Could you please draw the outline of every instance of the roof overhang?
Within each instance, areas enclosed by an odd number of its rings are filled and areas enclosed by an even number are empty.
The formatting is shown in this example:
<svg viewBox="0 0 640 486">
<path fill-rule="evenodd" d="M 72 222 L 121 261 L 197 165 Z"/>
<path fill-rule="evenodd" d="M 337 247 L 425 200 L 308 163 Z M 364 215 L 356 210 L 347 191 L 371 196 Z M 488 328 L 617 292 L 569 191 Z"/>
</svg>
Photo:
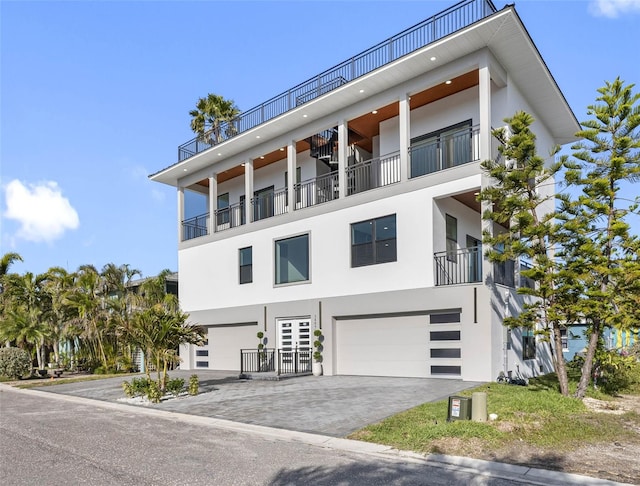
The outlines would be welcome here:
<svg viewBox="0 0 640 486">
<path fill-rule="evenodd" d="M 312 122 L 379 93 L 485 48 L 489 49 L 496 60 L 506 71 L 541 121 L 547 128 L 556 143 L 562 145 L 576 140 L 575 134 L 580 128 L 577 120 L 534 43 L 513 6 L 507 7 L 488 17 L 348 83 L 343 86 L 247 131 L 188 159 L 170 166 L 150 176 L 151 180 L 177 186 L 180 179 L 218 163 L 222 166 L 223 162 L 254 147 L 258 138 L 262 143 Z M 438 62 L 431 62 L 430 57 L 436 57 Z"/>
</svg>

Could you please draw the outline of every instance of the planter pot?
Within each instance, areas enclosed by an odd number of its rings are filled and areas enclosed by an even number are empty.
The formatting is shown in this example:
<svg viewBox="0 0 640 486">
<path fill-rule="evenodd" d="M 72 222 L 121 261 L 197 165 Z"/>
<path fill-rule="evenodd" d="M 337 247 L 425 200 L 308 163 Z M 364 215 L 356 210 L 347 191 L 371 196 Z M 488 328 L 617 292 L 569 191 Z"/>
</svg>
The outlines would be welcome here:
<svg viewBox="0 0 640 486">
<path fill-rule="evenodd" d="M 322 363 L 318 362 L 313 362 L 312 365 L 312 374 L 315 376 L 321 376 L 323 373 Z"/>
</svg>

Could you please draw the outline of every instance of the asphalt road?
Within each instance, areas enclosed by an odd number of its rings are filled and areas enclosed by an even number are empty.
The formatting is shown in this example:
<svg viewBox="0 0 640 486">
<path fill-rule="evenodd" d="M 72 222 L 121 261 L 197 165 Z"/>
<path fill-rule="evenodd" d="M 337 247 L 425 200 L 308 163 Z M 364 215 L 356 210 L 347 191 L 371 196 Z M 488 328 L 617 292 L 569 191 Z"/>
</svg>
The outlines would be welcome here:
<svg viewBox="0 0 640 486">
<path fill-rule="evenodd" d="M 382 457 L 378 454 L 360 453 L 270 437 L 264 434 L 228 430 L 207 423 L 205 419 L 194 422 L 177 416 L 173 419 L 153 416 L 127 407 L 103 407 L 90 402 L 79 403 L 44 393 L 19 391 L 3 387 L 0 391 L 0 481 L 4 486 L 17 485 L 205 485 L 449 485 L 470 484 L 504 486 L 520 483 L 514 479 L 491 477 L 481 471 L 447 465 L 432 465 L 421 459 L 397 457 Z"/>
</svg>

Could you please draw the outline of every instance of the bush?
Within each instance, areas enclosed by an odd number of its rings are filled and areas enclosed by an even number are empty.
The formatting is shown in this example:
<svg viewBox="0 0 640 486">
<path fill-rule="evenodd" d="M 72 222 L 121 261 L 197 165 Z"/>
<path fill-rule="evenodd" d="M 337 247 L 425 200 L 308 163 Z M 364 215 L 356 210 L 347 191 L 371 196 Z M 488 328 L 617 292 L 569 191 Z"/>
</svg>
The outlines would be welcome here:
<svg viewBox="0 0 640 486">
<path fill-rule="evenodd" d="M 162 397 L 162 391 L 161 391 L 158 383 L 154 380 L 150 380 L 147 391 L 147 397 L 151 403 L 159 403 Z"/>
<path fill-rule="evenodd" d="M 190 376 L 188 390 L 189 395 L 193 396 L 198 394 L 199 392 L 199 381 L 198 376 L 194 374 Z"/>
<path fill-rule="evenodd" d="M 27 351 L 19 348 L 9 347 L 0 348 L 0 376 L 5 376 L 12 379 L 18 379 L 30 374 L 31 370 L 31 359 Z"/>
<path fill-rule="evenodd" d="M 181 378 L 168 379 L 165 387 L 166 391 L 170 393 L 176 397 L 183 391 L 185 384 L 185 379 Z"/>
</svg>

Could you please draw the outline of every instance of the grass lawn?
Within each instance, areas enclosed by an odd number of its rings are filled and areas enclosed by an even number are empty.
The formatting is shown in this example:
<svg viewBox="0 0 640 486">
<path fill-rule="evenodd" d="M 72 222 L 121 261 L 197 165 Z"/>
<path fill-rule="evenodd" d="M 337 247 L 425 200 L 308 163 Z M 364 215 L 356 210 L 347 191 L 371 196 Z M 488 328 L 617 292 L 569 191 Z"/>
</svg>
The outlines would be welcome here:
<svg viewBox="0 0 640 486">
<path fill-rule="evenodd" d="M 120 377 L 126 379 L 127 377 L 140 375 L 138 373 L 120 373 L 116 374 L 96 374 L 76 376 L 66 377 L 64 375 L 59 378 L 52 379 L 48 378 L 40 379 L 32 379 L 16 381 L 12 381 L 12 384 L 18 388 L 28 389 L 28 388 L 52 386 L 62 384 L 79 382 L 100 380 L 104 379 Z"/>
<path fill-rule="evenodd" d="M 399 449 L 428 453 L 440 453 L 454 455 L 467 455 L 484 458 L 504 456 L 510 450 L 525 445 L 540 452 L 568 452 L 587 443 L 600 443 L 618 441 L 639 442 L 640 415 L 635 412 L 617 414 L 599 413 L 589 410 L 581 400 L 561 396 L 557 391 L 553 378 L 544 377 L 532 381 L 528 387 L 491 383 L 459 394 L 463 396 L 471 396 L 472 392 L 486 392 L 488 413 L 498 414 L 498 420 L 486 422 L 458 421 L 447 422 L 448 400 L 425 404 L 391 417 L 377 424 L 370 425 L 351 435 L 350 438 L 389 445 Z"/>
</svg>

